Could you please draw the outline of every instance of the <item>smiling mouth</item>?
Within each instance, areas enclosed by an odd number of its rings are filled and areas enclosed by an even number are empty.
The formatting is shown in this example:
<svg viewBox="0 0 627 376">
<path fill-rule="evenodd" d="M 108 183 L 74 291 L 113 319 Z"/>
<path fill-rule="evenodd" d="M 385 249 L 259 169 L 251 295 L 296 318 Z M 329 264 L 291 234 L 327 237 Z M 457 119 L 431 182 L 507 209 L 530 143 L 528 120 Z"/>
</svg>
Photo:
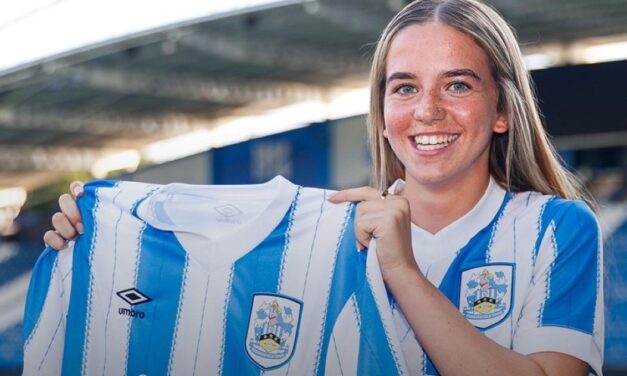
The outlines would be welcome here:
<svg viewBox="0 0 627 376">
<path fill-rule="evenodd" d="M 460 134 L 449 134 L 445 135 L 422 135 L 414 136 L 413 140 L 418 150 L 429 151 L 440 149 L 446 147 L 458 138 Z"/>
</svg>

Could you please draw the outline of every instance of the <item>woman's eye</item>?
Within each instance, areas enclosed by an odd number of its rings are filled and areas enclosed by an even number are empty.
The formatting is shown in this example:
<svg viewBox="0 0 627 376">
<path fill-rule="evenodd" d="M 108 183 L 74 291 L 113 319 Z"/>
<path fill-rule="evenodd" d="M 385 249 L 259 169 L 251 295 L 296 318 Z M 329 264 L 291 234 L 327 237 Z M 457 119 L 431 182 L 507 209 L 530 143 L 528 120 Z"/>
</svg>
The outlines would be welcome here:
<svg viewBox="0 0 627 376">
<path fill-rule="evenodd" d="M 462 82 L 453 82 L 449 87 L 452 91 L 457 92 L 463 92 L 469 90 L 470 88 L 466 83 Z"/>
<path fill-rule="evenodd" d="M 408 85 L 400 85 L 395 91 L 401 94 L 407 94 L 414 93 L 415 91 L 415 90 L 412 86 Z"/>
</svg>

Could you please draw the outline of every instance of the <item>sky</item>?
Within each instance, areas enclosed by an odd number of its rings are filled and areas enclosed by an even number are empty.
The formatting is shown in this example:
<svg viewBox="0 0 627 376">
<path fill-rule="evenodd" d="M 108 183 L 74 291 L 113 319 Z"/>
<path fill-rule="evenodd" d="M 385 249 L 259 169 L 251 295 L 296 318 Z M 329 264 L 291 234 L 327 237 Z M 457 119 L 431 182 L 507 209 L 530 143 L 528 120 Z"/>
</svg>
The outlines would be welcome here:
<svg viewBox="0 0 627 376">
<path fill-rule="evenodd" d="M 219 1 L 197 0 L 160 1 L 148 0 L 29 0 L 9 1 L 5 0 L 0 3 L 0 49 L 2 56 L 0 60 L 0 74 L 53 56 L 58 56 L 79 50 L 88 46 L 95 46 L 131 35 L 137 35 L 182 24 L 196 20 L 223 17 L 254 8 L 265 8 L 299 2 L 301 0 L 239 0 Z"/>
</svg>

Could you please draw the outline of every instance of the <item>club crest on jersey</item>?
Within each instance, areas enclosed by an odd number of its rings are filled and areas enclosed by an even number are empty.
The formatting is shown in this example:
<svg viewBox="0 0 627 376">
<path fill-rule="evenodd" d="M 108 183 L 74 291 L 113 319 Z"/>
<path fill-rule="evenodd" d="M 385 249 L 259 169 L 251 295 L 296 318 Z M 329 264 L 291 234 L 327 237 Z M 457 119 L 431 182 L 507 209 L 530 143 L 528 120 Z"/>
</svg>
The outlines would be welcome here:
<svg viewBox="0 0 627 376">
<path fill-rule="evenodd" d="M 270 369 L 279 367 L 288 362 L 294 351 L 299 329 L 302 306 L 302 302 L 286 296 L 275 294 L 261 294 L 254 295 L 250 314 L 246 340 L 246 349 L 249 356 L 257 365 L 264 369 Z"/>
<path fill-rule="evenodd" d="M 499 323 L 506 318 L 511 309 L 512 299 L 512 285 L 514 274 L 514 268 L 512 264 L 489 264 L 470 269 L 462 272 L 461 278 L 459 310 L 471 324 L 481 329 L 486 329 Z"/>
</svg>

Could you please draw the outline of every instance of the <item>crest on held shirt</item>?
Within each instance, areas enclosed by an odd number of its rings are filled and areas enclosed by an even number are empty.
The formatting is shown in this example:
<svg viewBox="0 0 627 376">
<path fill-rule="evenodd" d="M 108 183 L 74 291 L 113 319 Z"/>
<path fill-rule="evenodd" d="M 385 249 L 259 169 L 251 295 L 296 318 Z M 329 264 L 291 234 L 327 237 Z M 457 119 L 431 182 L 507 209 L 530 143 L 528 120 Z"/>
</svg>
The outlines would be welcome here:
<svg viewBox="0 0 627 376">
<path fill-rule="evenodd" d="M 302 307 L 302 303 L 290 297 L 276 294 L 261 293 L 254 295 L 248 325 L 246 341 L 246 351 L 253 362 L 263 369 L 271 369 L 279 367 L 288 362 L 294 352 L 298 335 Z"/>
<path fill-rule="evenodd" d="M 498 324 L 506 318 L 511 310 L 512 300 L 512 289 L 514 274 L 514 269 L 513 264 L 488 264 L 463 271 L 461 276 L 460 297 L 459 309 L 469 322 L 478 328 L 483 329 L 487 329 Z"/>
</svg>

